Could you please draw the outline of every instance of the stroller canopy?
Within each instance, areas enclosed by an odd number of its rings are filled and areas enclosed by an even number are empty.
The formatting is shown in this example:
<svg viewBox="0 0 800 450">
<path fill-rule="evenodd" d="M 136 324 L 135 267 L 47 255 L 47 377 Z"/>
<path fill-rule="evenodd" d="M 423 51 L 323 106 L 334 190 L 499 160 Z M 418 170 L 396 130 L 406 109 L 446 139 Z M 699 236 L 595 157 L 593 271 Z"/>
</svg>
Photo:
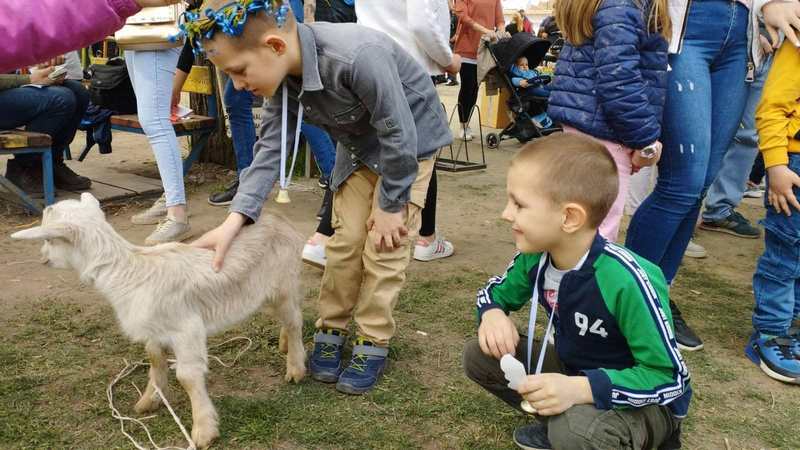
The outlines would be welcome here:
<svg viewBox="0 0 800 450">
<path fill-rule="evenodd" d="M 548 40 L 536 38 L 533 34 L 522 32 L 513 35 L 512 37 L 501 39 L 494 43 L 489 45 L 490 52 L 494 55 L 500 69 L 504 72 L 508 72 L 515 63 L 518 58 L 525 56 L 528 60 L 529 67 L 534 68 L 538 66 L 543 60 L 551 44 Z"/>
</svg>

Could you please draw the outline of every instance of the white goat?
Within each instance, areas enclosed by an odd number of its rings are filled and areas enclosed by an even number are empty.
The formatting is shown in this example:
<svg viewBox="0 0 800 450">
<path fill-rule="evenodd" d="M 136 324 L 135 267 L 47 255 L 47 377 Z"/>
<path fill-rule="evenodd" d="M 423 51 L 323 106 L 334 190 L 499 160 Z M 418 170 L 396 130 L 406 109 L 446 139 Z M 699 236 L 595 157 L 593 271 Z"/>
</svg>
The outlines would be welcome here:
<svg viewBox="0 0 800 450">
<path fill-rule="evenodd" d="M 83 282 L 91 284 L 103 294 L 112 305 L 124 334 L 134 341 L 144 343 L 151 363 L 147 387 L 134 409 L 139 413 L 155 410 L 161 405 L 154 386 L 166 394 L 168 370 L 166 349 L 172 349 L 175 355 L 177 378 L 190 397 L 192 409 L 192 439 L 199 448 L 207 447 L 219 434 L 217 414 L 206 390 L 205 375 L 207 371 L 207 336 L 221 331 L 243 320 L 260 308 L 263 303 L 282 323 L 278 348 L 284 353 L 288 351 L 286 381 L 300 381 L 305 375 L 305 351 L 303 347 L 300 282 L 302 237 L 285 219 L 266 214 L 256 223 L 243 229 L 230 248 L 221 271 L 216 274 L 212 269 L 212 252 L 177 243 L 146 247 L 132 245 L 118 234 L 107 222 L 98 202 L 92 195 L 83 193 L 80 200 L 65 200 L 45 209 L 42 225 L 14 233 L 11 238 L 45 241 L 41 251 L 49 267 L 77 270 Z"/>
</svg>

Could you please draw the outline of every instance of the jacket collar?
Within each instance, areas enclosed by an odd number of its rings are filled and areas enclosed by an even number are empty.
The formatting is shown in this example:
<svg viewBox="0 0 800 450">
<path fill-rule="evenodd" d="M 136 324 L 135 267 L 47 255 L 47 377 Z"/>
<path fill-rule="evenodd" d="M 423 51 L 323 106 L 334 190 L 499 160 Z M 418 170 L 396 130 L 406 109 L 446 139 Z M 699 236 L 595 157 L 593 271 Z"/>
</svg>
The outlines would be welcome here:
<svg viewBox="0 0 800 450">
<path fill-rule="evenodd" d="M 297 23 L 297 29 L 300 42 L 302 66 L 302 91 L 319 91 L 324 89 L 321 79 L 319 68 L 317 49 L 317 42 L 312 28 L 308 25 L 301 23 Z"/>
</svg>

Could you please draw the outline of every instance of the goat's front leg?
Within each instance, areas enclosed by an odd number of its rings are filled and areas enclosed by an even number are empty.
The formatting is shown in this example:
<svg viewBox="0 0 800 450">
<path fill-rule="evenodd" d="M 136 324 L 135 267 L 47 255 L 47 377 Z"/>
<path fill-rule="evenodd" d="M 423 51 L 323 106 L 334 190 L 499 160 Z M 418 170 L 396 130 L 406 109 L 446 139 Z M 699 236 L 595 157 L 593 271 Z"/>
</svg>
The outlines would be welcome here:
<svg viewBox="0 0 800 450">
<path fill-rule="evenodd" d="M 159 388 L 165 396 L 167 395 L 168 379 L 168 369 L 167 356 L 162 345 L 154 340 L 148 340 L 145 346 L 150 362 L 149 377 L 147 385 L 145 390 L 141 397 L 134 407 L 134 410 L 139 414 L 156 410 L 161 405 L 161 400 L 155 391 L 155 387 Z"/>
<path fill-rule="evenodd" d="M 287 368 L 285 379 L 288 382 L 292 381 L 298 382 L 304 378 L 306 371 L 305 359 L 306 355 L 302 340 L 302 314 L 300 306 L 301 298 L 298 291 L 297 293 L 290 293 L 281 297 L 278 301 L 277 309 L 278 317 L 282 325 L 279 340 L 279 350 L 284 353 L 287 353 Z"/>
<path fill-rule="evenodd" d="M 176 374 L 178 380 L 189 396 L 191 402 L 193 422 L 191 436 L 197 448 L 207 448 L 219 435 L 217 414 L 207 392 L 205 378 L 207 371 L 207 352 L 205 331 L 196 330 L 175 340 L 174 348 L 176 359 Z"/>
</svg>

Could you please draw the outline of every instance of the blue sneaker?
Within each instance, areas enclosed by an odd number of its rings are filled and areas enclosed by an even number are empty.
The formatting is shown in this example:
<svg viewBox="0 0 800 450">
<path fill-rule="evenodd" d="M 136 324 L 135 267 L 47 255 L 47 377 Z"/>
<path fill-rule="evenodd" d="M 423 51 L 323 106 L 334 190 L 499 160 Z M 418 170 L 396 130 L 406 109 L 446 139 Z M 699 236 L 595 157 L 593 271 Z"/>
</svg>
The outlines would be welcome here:
<svg viewBox="0 0 800 450">
<path fill-rule="evenodd" d="M 386 366 L 388 354 L 388 348 L 375 346 L 372 342 L 361 337 L 359 337 L 354 345 L 352 357 L 350 364 L 341 374 L 335 388 L 341 392 L 354 395 L 362 394 L 372 389 L 376 384 L 383 372 Z"/>
<path fill-rule="evenodd" d="M 313 379 L 321 382 L 330 383 L 336 382 L 342 372 L 342 349 L 345 342 L 345 334 L 338 330 L 328 329 L 330 330 L 318 330 L 314 337 L 314 348 L 309 363 L 310 374 Z"/>
<path fill-rule="evenodd" d="M 520 448 L 527 450 L 551 450 L 552 447 L 548 438 L 548 430 L 546 425 L 537 421 L 530 424 L 519 427 L 514 430 L 513 437 L 514 443 Z"/>
<path fill-rule="evenodd" d="M 800 384 L 800 360 L 796 359 L 794 352 L 797 348 L 797 340 L 789 336 L 780 336 L 776 337 L 768 336 L 763 336 L 756 331 L 751 337 L 745 352 L 749 359 L 759 366 L 769 377 L 784 382 L 796 384 Z"/>
<path fill-rule="evenodd" d="M 796 359 L 800 359 L 800 328 L 793 327 L 789 329 L 789 336 L 794 340 L 794 344 L 792 350 L 794 355 Z"/>
</svg>

